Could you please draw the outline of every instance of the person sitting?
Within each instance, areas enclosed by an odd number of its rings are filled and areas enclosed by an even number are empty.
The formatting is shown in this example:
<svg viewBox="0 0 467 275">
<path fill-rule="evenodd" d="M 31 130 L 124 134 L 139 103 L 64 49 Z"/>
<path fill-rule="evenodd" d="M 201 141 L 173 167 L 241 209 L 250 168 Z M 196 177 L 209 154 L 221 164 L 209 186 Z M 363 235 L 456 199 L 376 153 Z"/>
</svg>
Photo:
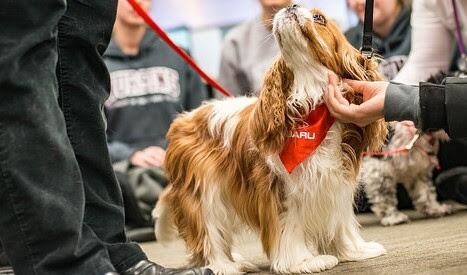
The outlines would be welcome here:
<svg viewBox="0 0 467 275">
<path fill-rule="evenodd" d="M 410 7 L 401 0 L 374 0 L 373 28 L 374 35 L 373 40 L 373 47 L 378 55 L 383 57 L 380 64 L 380 70 L 386 79 L 390 80 L 394 78 L 406 62 L 411 49 L 411 28 L 410 23 L 411 11 Z M 347 3 L 350 8 L 358 16 L 359 23 L 345 32 L 345 36 L 352 45 L 358 49 L 361 45 L 363 36 L 363 24 L 365 13 L 365 0 L 347 0 Z"/>
<path fill-rule="evenodd" d="M 272 24 L 275 13 L 281 9 L 292 4 L 292 0 L 259 0 L 262 8 L 262 14 L 252 20 L 245 22 L 231 30 L 226 36 L 223 46 L 221 57 L 219 74 L 218 79 L 221 84 L 235 96 L 247 95 L 251 95 L 258 92 L 265 72 L 270 66 L 279 53 L 279 48 L 272 35 Z"/>
<path fill-rule="evenodd" d="M 165 151 L 167 144 L 165 136 L 173 120 L 177 114 L 198 107 L 207 97 L 207 92 L 203 83 L 193 70 L 151 31 L 146 26 L 143 19 L 138 16 L 127 1 L 120 1 L 118 8 L 112 39 L 104 56 L 104 60 L 110 73 L 111 83 L 111 94 L 105 105 L 108 126 L 107 130 L 109 151 L 114 168 L 122 188 L 124 196 L 127 221 L 127 226 L 138 227 L 150 226 L 153 222 L 150 213 L 157 199 L 157 196 L 167 184 L 163 170 Z M 152 0 L 143 0 L 140 4 L 149 11 Z"/>
</svg>

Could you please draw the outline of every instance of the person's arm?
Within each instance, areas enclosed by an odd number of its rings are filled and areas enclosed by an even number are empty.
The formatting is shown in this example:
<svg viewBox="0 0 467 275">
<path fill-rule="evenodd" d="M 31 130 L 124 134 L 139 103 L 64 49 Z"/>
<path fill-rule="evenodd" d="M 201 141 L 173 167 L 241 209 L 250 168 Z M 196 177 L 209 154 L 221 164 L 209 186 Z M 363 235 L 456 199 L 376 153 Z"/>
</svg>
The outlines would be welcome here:
<svg viewBox="0 0 467 275">
<path fill-rule="evenodd" d="M 384 110 L 383 114 L 386 121 L 401 121 L 408 120 L 413 121 L 416 127 L 419 128 L 421 127 L 419 96 L 419 87 L 417 86 L 406 85 L 397 83 L 390 82 L 387 87 L 384 98 Z"/>
<path fill-rule="evenodd" d="M 453 42 L 451 33 L 443 23 L 444 18 L 440 16 L 438 5 L 441 1 L 427 0 L 414 0 L 412 14 L 412 38 L 411 42 L 412 46 L 410 54 L 406 63 L 397 76 L 392 80 L 399 83 L 418 85 L 418 82 L 425 81 L 431 76 L 443 71 L 447 71 L 449 67 L 451 59 Z"/>
<path fill-rule="evenodd" d="M 428 83 L 420 83 L 420 87 L 393 83 L 381 82 L 345 81 L 351 88 L 363 94 L 364 102 L 360 105 L 350 104 L 342 95 L 337 84 L 337 78 L 330 74 L 328 90 L 325 94 L 325 101 L 331 114 L 342 122 L 356 124 L 362 127 L 381 118 L 387 121 L 397 121 L 412 120 L 418 128 L 427 131 L 444 129 L 451 138 L 467 138 L 467 128 L 464 121 L 467 116 L 467 79 L 457 78 L 446 78 L 446 85 L 439 85 Z"/>
<path fill-rule="evenodd" d="M 384 117 L 386 121 L 399 121 L 408 120 L 413 121 L 416 127 L 425 131 L 443 129 L 447 130 L 447 126 L 445 99 L 445 87 L 442 85 L 438 85 L 430 83 L 420 83 L 420 87 L 394 83 L 390 83 L 386 91 L 384 107 Z"/>
<path fill-rule="evenodd" d="M 445 83 L 445 103 L 446 121 L 447 125 L 448 133 L 451 138 L 463 138 L 467 137 L 467 78 L 446 78 Z M 430 102 L 430 98 L 426 97 L 426 102 Z"/>
<path fill-rule="evenodd" d="M 391 83 L 380 81 L 373 82 L 349 80 L 344 81 L 355 91 L 362 94 L 364 102 L 360 105 L 350 104 L 343 96 L 338 85 L 338 79 L 334 74 L 329 74 L 329 85 L 324 97 L 326 103 L 329 110 L 334 117 L 345 123 L 353 123 L 362 127 L 379 119 L 383 118 L 387 121 L 401 121 L 408 120 L 413 121 L 417 128 L 421 128 L 423 117 L 420 115 L 427 115 L 426 112 L 421 112 L 420 107 L 419 87 L 401 84 Z"/>
</svg>

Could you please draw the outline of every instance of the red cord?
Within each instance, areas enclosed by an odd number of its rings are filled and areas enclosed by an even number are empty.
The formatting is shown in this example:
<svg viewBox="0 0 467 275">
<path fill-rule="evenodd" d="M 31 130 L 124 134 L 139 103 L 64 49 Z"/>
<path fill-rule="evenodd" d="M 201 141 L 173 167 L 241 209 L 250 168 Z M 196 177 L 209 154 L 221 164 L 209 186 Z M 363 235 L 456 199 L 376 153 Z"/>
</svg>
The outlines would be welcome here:
<svg viewBox="0 0 467 275">
<path fill-rule="evenodd" d="M 399 154 L 403 153 L 407 153 L 411 149 L 418 138 L 419 137 L 415 132 L 411 142 L 407 145 L 403 147 L 396 149 L 378 152 L 365 152 L 361 155 L 366 156 L 382 156 Z M 404 126 L 409 128 L 414 127 L 414 123 L 406 121 L 401 121 L 403 122 L 398 122 Z"/>
<path fill-rule="evenodd" d="M 378 156 L 393 155 L 403 153 L 407 153 L 409 150 L 406 148 L 400 148 L 398 149 L 390 150 L 386 151 L 376 152 L 365 152 L 364 151 L 363 156 Z"/>
<path fill-rule="evenodd" d="M 153 31 L 164 41 L 186 62 L 210 85 L 226 96 L 231 96 L 231 94 L 215 80 L 202 70 L 190 56 L 173 42 L 164 30 L 154 22 L 151 18 L 141 7 L 135 0 L 127 0 L 134 9 L 144 20 Z"/>
</svg>

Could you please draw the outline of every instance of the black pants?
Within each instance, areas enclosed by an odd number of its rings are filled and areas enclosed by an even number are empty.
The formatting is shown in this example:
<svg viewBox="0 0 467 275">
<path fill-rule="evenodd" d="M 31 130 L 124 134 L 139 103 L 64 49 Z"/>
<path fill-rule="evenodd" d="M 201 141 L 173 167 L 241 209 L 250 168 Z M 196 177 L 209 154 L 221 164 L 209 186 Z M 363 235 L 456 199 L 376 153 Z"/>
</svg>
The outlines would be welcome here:
<svg viewBox="0 0 467 275">
<path fill-rule="evenodd" d="M 124 216 L 121 193 L 112 170 L 106 145 L 105 122 L 103 115 L 103 103 L 108 96 L 109 88 L 109 76 L 101 57 L 108 44 L 115 16 L 117 0 L 0 0 L 0 240 L 17 274 L 101 274 L 114 270 L 121 271 L 146 257 L 138 246 L 127 241 L 124 230 Z"/>
</svg>

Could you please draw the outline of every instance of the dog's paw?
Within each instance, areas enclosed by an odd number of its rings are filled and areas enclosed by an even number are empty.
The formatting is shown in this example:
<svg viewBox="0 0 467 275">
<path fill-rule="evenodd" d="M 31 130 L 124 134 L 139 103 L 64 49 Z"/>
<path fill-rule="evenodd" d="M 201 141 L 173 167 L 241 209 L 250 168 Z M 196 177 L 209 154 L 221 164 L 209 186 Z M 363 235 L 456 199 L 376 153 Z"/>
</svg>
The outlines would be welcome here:
<svg viewBox="0 0 467 275">
<path fill-rule="evenodd" d="M 432 217 L 439 217 L 447 215 L 452 213 L 453 211 L 452 206 L 451 206 L 447 204 L 438 204 L 440 205 L 430 207 L 424 210 L 424 212 L 427 216 Z"/>
<path fill-rule="evenodd" d="M 296 266 L 290 268 L 286 273 L 308 273 L 321 272 L 332 268 L 338 264 L 338 260 L 335 256 L 329 255 L 320 255 L 304 260 L 303 262 Z"/>
<path fill-rule="evenodd" d="M 400 212 L 394 212 L 386 216 L 381 219 L 381 224 L 385 226 L 390 226 L 405 223 L 409 221 L 409 217 L 406 215 Z"/>
<path fill-rule="evenodd" d="M 359 245 L 358 250 L 352 251 L 348 251 L 342 256 L 340 258 L 341 261 L 359 261 L 363 260 L 377 257 L 382 255 L 386 253 L 386 250 L 383 245 L 380 244 L 375 242 L 364 242 Z"/>
<path fill-rule="evenodd" d="M 232 257 L 235 262 L 238 266 L 238 269 L 244 272 L 249 273 L 255 273 L 260 272 L 260 269 L 254 264 L 244 259 L 243 256 L 237 253 L 232 253 Z"/>
<path fill-rule="evenodd" d="M 232 262 L 220 262 L 216 263 L 212 263 L 206 267 L 210 269 L 211 269 L 215 275 L 219 275 L 238 274 L 243 274 L 247 272 L 247 271 L 242 270 L 242 268 L 241 264 Z"/>
</svg>

